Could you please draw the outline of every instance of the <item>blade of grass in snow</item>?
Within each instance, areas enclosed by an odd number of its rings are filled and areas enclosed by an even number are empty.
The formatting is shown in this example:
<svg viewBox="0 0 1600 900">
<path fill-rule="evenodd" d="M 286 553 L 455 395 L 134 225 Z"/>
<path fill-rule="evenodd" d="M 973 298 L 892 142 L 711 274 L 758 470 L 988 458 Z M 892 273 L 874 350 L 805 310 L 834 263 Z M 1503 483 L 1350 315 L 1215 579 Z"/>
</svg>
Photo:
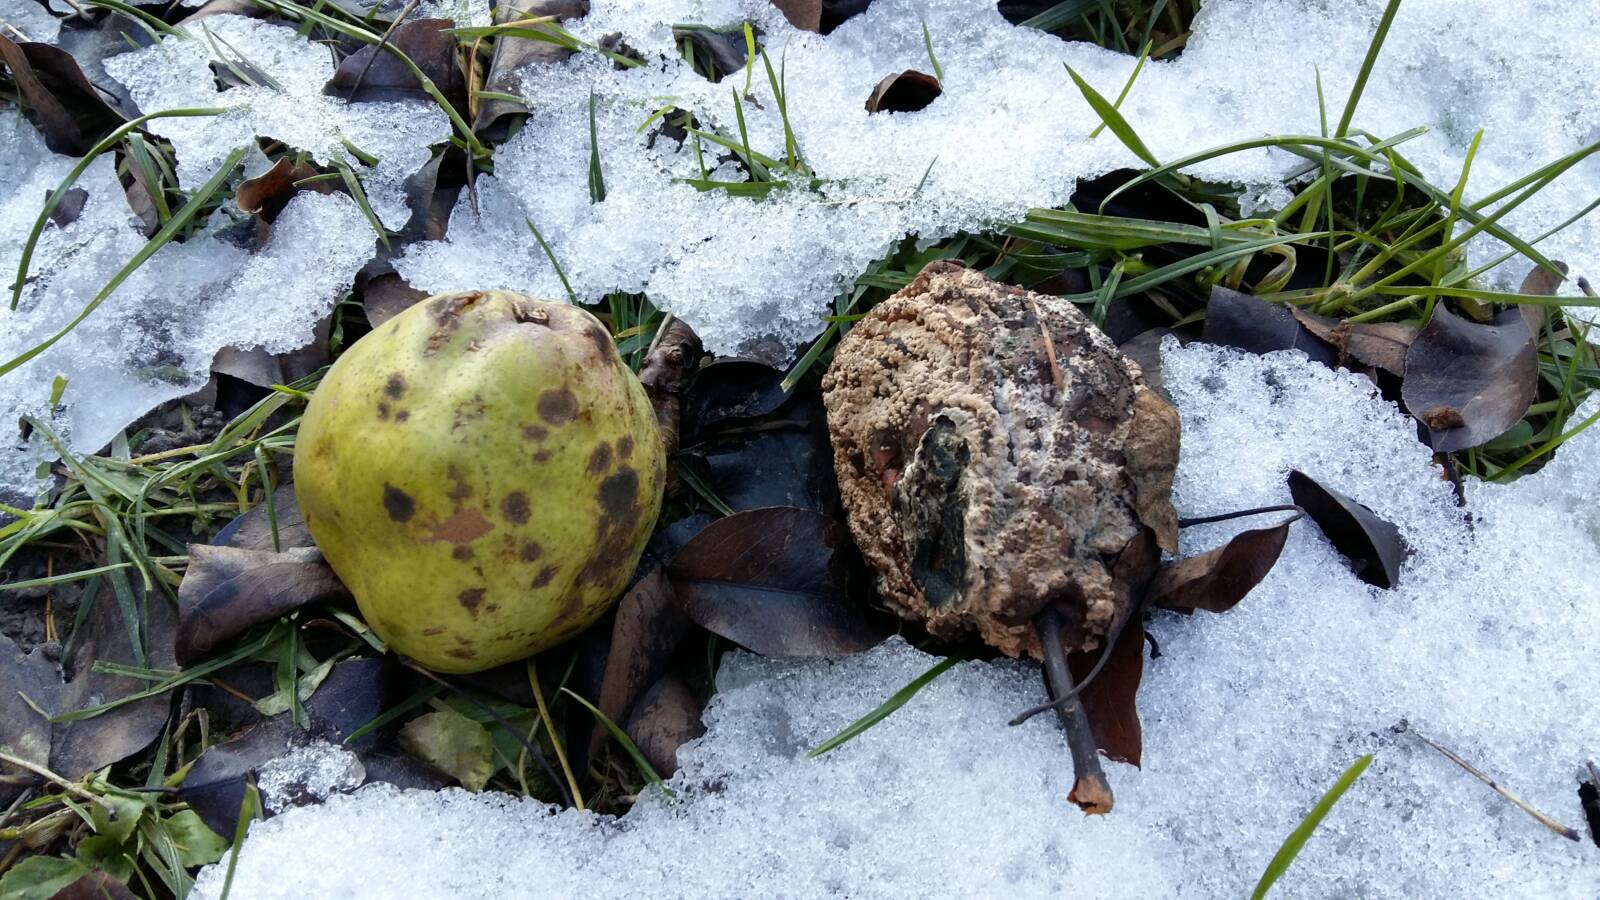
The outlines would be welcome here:
<svg viewBox="0 0 1600 900">
<path fill-rule="evenodd" d="M 1342 138 L 1348 133 L 1349 127 L 1373 67 L 1375 64 L 1394 18 L 1399 9 L 1401 0 L 1389 0 L 1371 41 L 1361 67 L 1353 84 L 1342 115 L 1334 134 L 1335 138 Z"/>
<path fill-rule="evenodd" d="M 1370 753 L 1355 761 L 1315 805 L 1307 816 L 1288 837 L 1270 861 L 1251 896 L 1251 900 L 1261 900 L 1266 897 L 1271 887 L 1289 866 L 1332 808 L 1368 767 L 1374 759 Z"/>
<path fill-rule="evenodd" d="M 1064 63 L 1066 70 L 1086 100 L 1101 119 L 1102 125 L 1109 128 L 1129 150 L 1152 167 L 1161 167 L 1159 161 L 1146 147 L 1131 126 L 1115 107 L 1101 95 L 1069 66 Z"/>
<path fill-rule="evenodd" d="M 1112 104 L 1112 108 L 1120 112 L 1120 107 L 1128 95 L 1134 83 L 1148 58 L 1152 46 L 1147 42 L 1144 46 L 1138 58 L 1135 66 L 1117 98 Z M 1106 122 L 1104 121 L 1091 131 L 1089 137 L 1092 139 L 1096 137 L 1107 127 Z"/>
<path fill-rule="evenodd" d="M 810 751 L 806 756 L 813 758 L 826 754 L 851 740 L 872 727 L 903 706 L 927 685 L 961 661 L 958 657 L 946 657 L 904 687 L 879 706 Z"/>
</svg>

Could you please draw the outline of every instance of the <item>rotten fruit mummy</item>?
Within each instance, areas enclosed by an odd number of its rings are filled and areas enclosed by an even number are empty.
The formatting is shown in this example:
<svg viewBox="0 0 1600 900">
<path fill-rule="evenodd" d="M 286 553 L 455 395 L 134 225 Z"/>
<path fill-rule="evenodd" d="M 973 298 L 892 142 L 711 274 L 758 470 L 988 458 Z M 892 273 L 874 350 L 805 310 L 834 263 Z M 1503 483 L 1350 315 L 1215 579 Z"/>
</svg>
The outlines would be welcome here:
<svg viewBox="0 0 1600 900">
<path fill-rule="evenodd" d="M 328 372 L 309 404 L 300 427 L 294 470 L 297 500 L 319 549 L 355 597 L 369 625 L 396 651 L 440 672 L 475 672 L 536 653 L 581 632 L 604 611 L 628 582 L 657 516 L 665 477 L 664 455 L 651 403 L 600 322 L 580 308 L 499 291 L 442 294 L 420 302 L 355 343 Z"/>
</svg>

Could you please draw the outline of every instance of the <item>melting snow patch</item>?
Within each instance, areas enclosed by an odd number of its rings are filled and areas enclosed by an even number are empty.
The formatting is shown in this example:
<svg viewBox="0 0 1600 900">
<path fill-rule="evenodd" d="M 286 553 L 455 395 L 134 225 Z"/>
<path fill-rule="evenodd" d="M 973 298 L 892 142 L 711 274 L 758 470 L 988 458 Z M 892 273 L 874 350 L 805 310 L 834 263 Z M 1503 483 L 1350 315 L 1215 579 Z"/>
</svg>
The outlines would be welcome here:
<svg viewBox="0 0 1600 900">
<path fill-rule="evenodd" d="M 1452 748 L 1561 821 L 1581 823 L 1575 773 L 1600 743 L 1600 708 L 1584 696 L 1600 674 L 1600 618 L 1596 609 L 1600 536 L 1592 480 L 1582 476 L 1600 462 L 1600 431 L 1578 436 L 1545 471 L 1508 486 L 1470 485 L 1470 511 L 1457 508 L 1405 415 L 1376 396 L 1368 382 L 1285 353 L 1256 357 L 1214 347 L 1167 348 L 1166 376 L 1183 416 L 1184 450 L 1177 488 L 1179 509 L 1191 514 L 1288 501 L 1285 470 L 1299 467 L 1398 523 L 1414 552 L 1393 592 L 1365 586 L 1311 523 L 1296 524 L 1277 568 L 1236 610 L 1222 616 L 1159 615 L 1150 626 L 1163 655 L 1147 664 L 1141 699 L 1146 768 L 1109 765 L 1119 802 L 1111 816 L 1089 820 L 1066 802 L 1072 767 L 1057 725 L 1043 717 L 1010 729 L 1007 718 L 1043 698 L 1036 665 L 963 662 L 889 718 L 821 760 L 804 754 L 927 669 L 935 659 L 896 641 L 841 661 L 780 661 L 735 654 L 725 660 L 703 738 L 683 749 L 674 802 L 652 793 L 622 819 L 554 809 L 503 795 L 368 788 L 255 825 L 244 845 L 231 895 L 237 898 L 328 896 L 513 897 L 536 891 L 556 897 L 823 896 L 1216 897 L 1245 895 L 1283 839 L 1345 767 L 1365 752 L 1377 757 L 1278 885 L 1291 897 L 1532 896 L 1592 900 L 1600 866 L 1594 847 L 1559 839 L 1407 733 L 1400 722 Z M 1204 550 L 1246 523 L 1185 532 L 1185 552 Z M 218 896 L 221 865 L 201 873 L 198 897 Z"/>
<path fill-rule="evenodd" d="M 253 254 L 215 230 L 163 248 L 122 284 L 96 311 L 45 352 L 6 376 L 0 394 L 0 420 L 12 429 L 23 414 L 50 419 L 78 453 L 96 453 L 127 423 L 159 403 L 191 392 L 205 383 L 215 352 L 226 346 L 286 352 L 304 344 L 374 250 L 374 234 L 354 202 L 345 196 L 302 193 L 290 201 L 274 224 L 268 242 Z M 68 324 L 146 243 L 106 155 L 94 160 L 78 183 L 88 194 L 81 214 L 67 225 L 47 224 L 30 265 L 30 276 L 15 312 L 0 301 L 0 359 L 9 360 L 39 344 Z M 0 156 L 13 165 L 0 199 L 0 271 L 15 273 L 25 239 L 46 197 L 75 162 L 49 151 L 37 133 L 13 112 L 0 114 Z M 13 430 L 0 460 L 0 490 L 30 491 L 36 464 L 54 456 L 40 439 L 20 445 Z M 51 384 L 58 375 L 68 379 L 60 408 L 50 409 Z M 227 216 L 215 213 L 212 224 L 227 224 Z"/>
<path fill-rule="evenodd" d="M 230 15 L 217 15 L 189 25 L 190 37 L 167 36 L 159 45 L 106 60 L 104 69 L 127 88 L 140 110 L 147 113 L 166 109 L 221 107 L 230 111 L 217 117 L 159 119 L 146 127 L 172 141 L 178 160 L 177 174 L 182 187 L 193 190 L 211 176 L 230 152 L 262 136 L 309 153 L 320 164 L 338 160 L 358 172 L 372 209 L 388 228 L 398 230 L 409 217 L 403 182 L 431 159 L 430 146 L 448 139 L 450 127 L 446 113 L 429 101 L 350 102 L 321 93 L 336 69 L 330 51 L 299 36 L 293 27 Z M 253 82 L 220 90 L 213 74 L 213 62 L 223 71 L 245 73 Z M 378 160 L 365 167 L 356 151 Z"/>
<path fill-rule="evenodd" d="M 417 245 L 396 265 L 414 286 L 430 291 L 502 287 L 559 298 L 565 289 L 526 225 L 530 220 L 545 234 L 578 295 L 596 301 L 609 290 L 642 291 L 695 326 L 711 349 L 780 359 L 822 327 L 818 319 L 839 289 L 905 234 L 927 239 L 1015 219 L 1029 207 L 1063 205 L 1079 179 L 1139 163 L 1109 131 L 1088 139 L 1099 121 L 1065 73 L 1068 63 L 1107 96 L 1115 96 L 1132 72 L 1132 58 L 1005 23 L 990 0 L 878 0 L 827 38 L 795 30 L 763 0 L 595 0 L 593 13 L 570 28 L 591 40 L 619 31 L 632 46 L 667 57 L 628 71 L 592 55 L 528 72 L 522 91 L 534 113 L 524 129 L 496 154 L 495 175 L 480 179 L 480 217 L 462 199 L 444 243 Z M 1384 139 L 1420 125 L 1431 130 L 1400 148 L 1435 184 L 1453 186 L 1477 128 L 1486 129 L 1465 197 L 1478 198 L 1599 137 L 1600 81 L 1588 75 L 1587 24 L 1600 14 L 1600 3 L 1407 0 L 1396 20 L 1353 122 Z M 1333 4 L 1300 0 L 1209 0 L 1180 59 L 1146 65 L 1121 110 L 1160 160 L 1270 134 L 1318 135 L 1317 69 L 1336 122 L 1381 12 L 1380 0 Z M 710 84 L 676 57 L 668 22 L 734 27 L 746 17 L 759 25 L 771 62 L 784 84 L 788 116 L 802 156 L 822 181 L 755 199 L 695 190 L 684 178 L 733 178 L 722 147 L 679 142 L 640 125 L 665 106 L 693 111 L 701 126 L 739 141 L 734 95 L 746 93 L 744 71 Z M 1528 239 L 1551 229 L 1600 194 L 1600 164 L 1590 159 L 1502 222 Z M 1196 165 L 1193 175 L 1245 184 L 1253 202 L 1271 207 L 1289 199 L 1280 179 L 1307 161 L 1282 151 L 1256 150 Z M 867 114 L 863 102 L 882 76 L 909 68 L 932 71 L 922 32 L 924 21 L 944 75 L 944 94 L 919 113 Z M 752 149 L 776 160 L 786 156 L 782 117 L 763 65 L 758 60 L 742 107 Z M 1583 274 L 1600 264 L 1600 218 L 1589 216 L 1541 246 Z M 588 181 L 591 93 L 607 199 L 591 204 Z M 1488 239 L 1472 244 L 1473 262 L 1488 262 L 1504 247 Z"/>
</svg>

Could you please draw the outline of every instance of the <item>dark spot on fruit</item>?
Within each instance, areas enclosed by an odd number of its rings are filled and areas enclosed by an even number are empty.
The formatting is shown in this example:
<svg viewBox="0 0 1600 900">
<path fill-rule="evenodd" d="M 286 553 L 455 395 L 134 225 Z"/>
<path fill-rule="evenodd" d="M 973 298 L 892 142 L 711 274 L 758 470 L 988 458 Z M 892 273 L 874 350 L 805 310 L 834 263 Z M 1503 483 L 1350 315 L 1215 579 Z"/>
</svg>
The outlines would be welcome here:
<svg viewBox="0 0 1600 900">
<path fill-rule="evenodd" d="M 380 401 L 377 406 L 378 419 L 383 420 L 388 420 L 391 413 L 390 405 L 384 401 Z"/>
<path fill-rule="evenodd" d="M 538 401 L 538 409 L 541 419 L 553 425 L 562 425 L 576 419 L 578 411 L 578 402 L 574 393 L 566 387 L 544 391 Z"/>
<path fill-rule="evenodd" d="M 530 518 L 530 506 L 527 496 L 522 492 L 513 492 L 505 497 L 501 504 L 501 511 L 505 518 L 514 525 L 524 525 Z"/>
<path fill-rule="evenodd" d="M 612 451 L 609 444 L 602 442 L 593 451 L 588 462 L 588 472 L 592 475 L 598 475 L 610 468 L 612 460 Z"/>
<path fill-rule="evenodd" d="M 457 510 L 447 519 L 437 525 L 433 532 L 432 541 L 445 541 L 458 545 L 470 543 L 491 531 L 494 526 L 480 511 L 474 508 L 463 508 Z"/>
<path fill-rule="evenodd" d="M 491 603 L 484 606 L 484 611 L 491 614 L 498 611 L 500 608 L 498 604 Z"/>
<path fill-rule="evenodd" d="M 485 588 L 473 588 L 460 591 L 458 595 L 458 603 L 468 611 L 475 620 L 479 614 L 479 609 L 483 602 L 486 592 Z"/>
<path fill-rule="evenodd" d="M 446 629 L 442 626 L 434 626 L 423 630 L 422 634 L 425 636 L 432 637 L 438 636 L 444 633 Z"/>
<path fill-rule="evenodd" d="M 393 373 L 387 380 L 384 389 L 384 394 L 390 398 L 398 400 L 403 396 L 406 389 L 406 382 L 402 375 L 398 373 Z"/>
<path fill-rule="evenodd" d="M 476 651 L 465 647 L 457 647 L 446 651 L 447 655 L 456 658 L 464 660 L 470 660 L 476 657 Z"/>
<path fill-rule="evenodd" d="M 474 555 L 470 546 L 462 545 L 455 547 L 452 552 L 453 558 L 459 561 L 467 561 L 472 559 Z"/>
<path fill-rule="evenodd" d="M 395 421 L 398 423 L 404 422 L 408 420 L 410 416 L 409 410 L 402 410 L 395 414 Z"/>
<path fill-rule="evenodd" d="M 551 457 L 551 452 L 547 450 L 541 450 L 534 453 L 532 458 L 535 463 L 546 463 Z"/>
<path fill-rule="evenodd" d="M 398 522 L 406 522 L 412 517 L 415 511 L 414 499 L 408 494 L 386 483 L 383 492 L 382 502 L 391 520 Z"/>
<path fill-rule="evenodd" d="M 434 303 L 431 310 L 439 326 L 430 335 L 426 344 L 425 354 L 431 355 L 439 350 L 450 338 L 460 325 L 461 314 L 477 302 L 482 296 L 475 292 L 442 297 Z"/>
<path fill-rule="evenodd" d="M 609 334 L 601 327 L 597 325 L 591 325 L 586 331 L 586 335 L 595 346 L 603 360 L 609 363 L 615 364 L 617 358 L 613 350 L 614 344 Z"/>
<path fill-rule="evenodd" d="M 543 441 L 548 435 L 548 430 L 538 425 L 528 424 L 521 425 L 521 433 L 524 439 L 531 442 Z"/>
<path fill-rule="evenodd" d="M 638 489 L 638 476 L 632 468 L 624 468 L 603 481 L 597 494 L 602 509 L 606 515 L 620 519 L 629 517 L 633 511 Z"/>
<path fill-rule="evenodd" d="M 616 452 L 618 457 L 624 460 L 631 458 L 634 447 L 634 442 L 631 436 L 625 435 L 617 440 L 616 447 Z"/>
<path fill-rule="evenodd" d="M 555 566 L 546 566 L 540 570 L 530 584 L 530 587 L 536 589 L 545 587 L 552 581 L 555 575 L 559 572 L 559 568 Z"/>
<path fill-rule="evenodd" d="M 542 556 L 542 546 L 536 542 L 530 541 L 523 544 L 520 551 L 519 556 L 522 562 L 534 562 Z"/>
</svg>

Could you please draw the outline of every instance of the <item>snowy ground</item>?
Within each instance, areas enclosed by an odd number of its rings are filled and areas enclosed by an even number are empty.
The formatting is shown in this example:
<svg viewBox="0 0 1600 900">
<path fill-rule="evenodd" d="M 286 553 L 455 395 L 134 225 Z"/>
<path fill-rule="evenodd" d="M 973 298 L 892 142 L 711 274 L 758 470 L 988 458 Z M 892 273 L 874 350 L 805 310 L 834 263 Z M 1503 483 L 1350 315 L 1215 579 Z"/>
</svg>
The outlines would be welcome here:
<svg viewBox="0 0 1600 900">
<path fill-rule="evenodd" d="M 1347 765 L 1369 751 L 1376 759 L 1277 886 L 1281 897 L 1529 897 L 1592 900 L 1600 880 L 1600 849 L 1560 839 L 1395 725 L 1401 721 L 1470 759 L 1558 820 L 1581 828 L 1577 773 L 1600 749 L 1600 707 L 1587 696 L 1600 672 L 1600 521 L 1591 473 L 1600 462 L 1600 431 L 1579 436 L 1542 472 L 1506 487 L 1471 485 L 1470 526 L 1414 436 L 1414 424 L 1356 376 L 1329 371 L 1294 352 L 1257 357 L 1200 346 L 1168 352 L 1166 369 L 1186 430 L 1176 500 L 1185 515 L 1288 501 L 1284 471 L 1298 467 L 1396 521 L 1415 552 L 1393 592 L 1365 586 L 1313 526 L 1297 523 L 1277 568 L 1236 610 L 1222 616 L 1162 616 L 1151 625 L 1164 655 L 1148 664 L 1141 692 L 1145 769 L 1110 764 L 1118 805 L 1107 818 L 1086 818 L 1065 800 L 1072 770 L 1058 725 L 1044 717 L 1011 729 L 1006 719 L 1043 697 L 1034 665 L 962 663 L 891 717 L 829 756 L 807 760 L 805 752 L 881 702 L 935 661 L 896 640 L 864 655 L 835 661 L 781 662 L 737 654 L 724 662 L 705 737 L 682 752 L 674 802 L 652 794 L 620 821 L 490 794 L 404 792 L 377 786 L 255 825 L 242 849 L 233 898 L 374 896 L 857 897 L 953 896 L 1244 897 L 1279 844 Z M 1185 532 L 1185 553 L 1216 544 L 1227 526 Z M 224 865 L 201 874 L 200 897 L 219 894 Z"/>
</svg>

